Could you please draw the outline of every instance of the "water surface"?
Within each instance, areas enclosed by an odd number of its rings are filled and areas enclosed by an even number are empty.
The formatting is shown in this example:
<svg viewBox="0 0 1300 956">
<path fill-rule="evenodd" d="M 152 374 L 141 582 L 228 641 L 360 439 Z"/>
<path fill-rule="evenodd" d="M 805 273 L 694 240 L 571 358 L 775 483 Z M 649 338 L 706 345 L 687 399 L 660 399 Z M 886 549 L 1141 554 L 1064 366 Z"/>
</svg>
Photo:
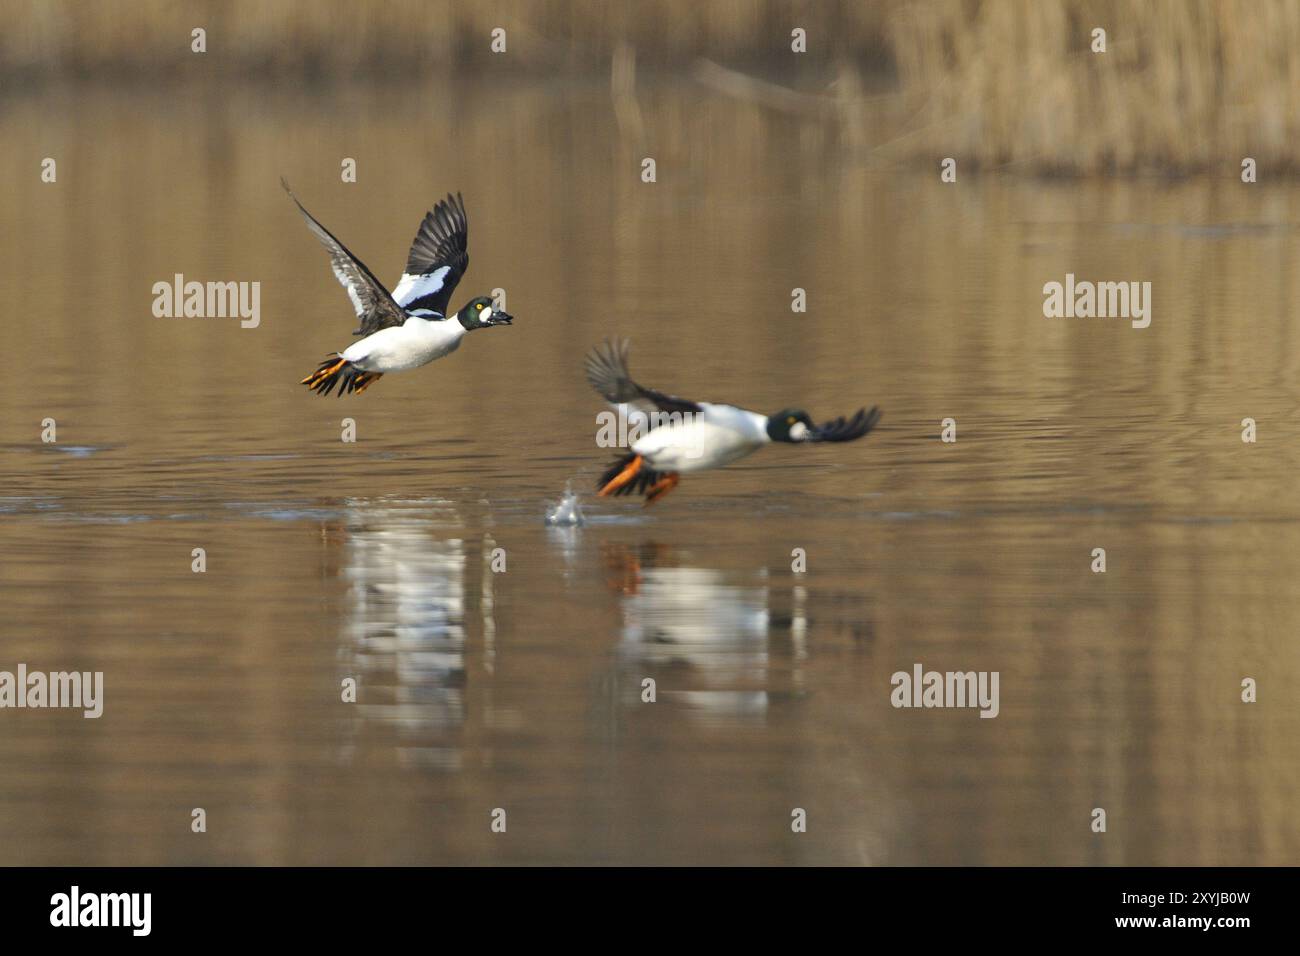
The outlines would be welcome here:
<svg viewBox="0 0 1300 956">
<path fill-rule="evenodd" d="M 103 670 L 108 690 L 101 720 L 61 711 L 0 712 L 0 862 L 7 864 L 396 863 L 1273 864 L 1295 862 L 1300 837 L 1292 807 L 1300 775 L 1298 432 L 1295 186 L 1223 182 L 1032 183 L 1009 176 L 959 180 L 850 163 L 824 128 L 665 81 L 641 88 L 642 132 L 620 129 L 606 85 L 561 83 L 266 95 L 263 90 L 52 91 L 2 101 L 0 300 L 9 303 L 0 397 L 0 668 Z M 456 300 L 504 287 L 516 325 L 474 334 L 451 360 L 382 381 L 360 398 L 316 400 L 295 383 L 355 327 L 346 297 L 277 182 L 283 173 L 315 214 L 384 279 L 394 282 L 423 209 L 447 190 L 462 190 L 471 216 L 471 269 Z M 608 335 L 632 336 L 634 372 L 656 388 L 769 410 L 798 404 L 820 419 L 879 403 L 884 425 L 863 443 L 771 449 L 715 475 L 692 476 L 655 508 L 588 497 L 610 454 L 594 446 L 598 402 L 581 377 L 582 353 Z M 890 675 L 920 662 L 929 669 L 999 671 L 1000 714 L 892 708 Z M 1066 277 L 1153 283 L 1153 323 L 1044 319 L 1041 287 Z M 154 318 L 151 286 L 180 272 L 188 279 L 262 282 L 262 321 Z M 570 481 L 584 494 L 582 527 L 543 526 Z M 38 158 L 59 157 L 58 183 L 39 183 Z M 1259 680 L 1259 703 L 1240 703 L 1242 678 Z M 342 158 L 357 159 L 359 182 L 339 182 Z M 192 808 L 207 810 L 208 833 L 190 833 Z M 1090 832 L 1092 808 L 1107 809 L 1108 833 Z M 39 441 L 44 418 L 57 420 L 57 445 Z M 639 179 L 645 155 L 657 158 L 657 183 Z M 793 288 L 807 290 L 808 312 L 790 312 Z M 1258 422 L 1258 443 L 1240 441 L 1244 417 Z M 807 810 L 807 833 L 791 833 L 792 809 Z M 360 685 L 356 704 L 339 699 L 345 677 Z M 1096 547 L 1107 549 L 1107 573 L 1089 571 Z M 506 809 L 507 833 L 490 832 L 493 809 Z M 355 419 L 358 442 L 340 442 L 344 417 Z M 950 416 L 959 440 L 938 440 Z"/>
</svg>

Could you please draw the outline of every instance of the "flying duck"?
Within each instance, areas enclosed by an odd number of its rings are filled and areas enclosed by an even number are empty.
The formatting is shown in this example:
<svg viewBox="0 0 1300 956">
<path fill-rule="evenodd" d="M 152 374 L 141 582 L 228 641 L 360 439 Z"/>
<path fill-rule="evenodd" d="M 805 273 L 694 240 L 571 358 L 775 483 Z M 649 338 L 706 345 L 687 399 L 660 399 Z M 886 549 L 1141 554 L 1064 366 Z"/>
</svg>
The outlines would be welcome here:
<svg viewBox="0 0 1300 956">
<path fill-rule="evenodd" d="M 466 213 L 461 195 L 440 200 L 424 218 L 411 245 L 405 271 L 391 295 L 370 270 L 305 209 L 282 178 L 281 183 L 306 220 L 309 228 L 327 249 L 335 276 L 347 291 L 361 324 L 352 334 L 364 337 L 344 350 L 327 356 L 317 370 L 300 382 L 319 395 L 327 395 L 338 385 L 340 395 L 363 391 L 385 373 L 417 368 L 455 351 L 466 333 L 475 329 L 512 324 L 512 316 L 493 307 L 492 298 L 480 295 L 449 317 L 446 313 L 452 293 L 468 266 Z"/>
<path fill-rule="evenodd" d="M 850 418 L 840 417 L 815 427 L 807 412 L 793 408 L 767 415 L 725 404 L 688 401 L 640 385 L 630 377 L 627 361 L 629 341 L 594 348 L 585 361 L 589 384 L 625 417 L 630 428 L 643 433 L 601 477 L 597 485 L 599 497 L 644 492 L 647 506 L 676 487 L 682 474 L 717 468 L 740 459 L 771 442 L 845 442 L 861 438 L 876 426 L 882 416 L 879 408 L 861 409 Z"/>
</svg>

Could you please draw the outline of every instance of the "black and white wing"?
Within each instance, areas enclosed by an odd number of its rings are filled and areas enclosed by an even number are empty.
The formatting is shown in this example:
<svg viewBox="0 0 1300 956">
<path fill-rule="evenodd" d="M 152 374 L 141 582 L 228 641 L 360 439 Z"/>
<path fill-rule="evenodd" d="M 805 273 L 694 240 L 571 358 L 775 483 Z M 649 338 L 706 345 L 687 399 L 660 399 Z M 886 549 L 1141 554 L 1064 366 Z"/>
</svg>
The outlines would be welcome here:
<svg viewBox="0 0 1300 956">
<path fill-rule="evenodd" d="M 446 318 L 451 295 L 468 267 L 468 226 L 463 200 L 459 193 L 438 202 L 423 219 L 411 246 L 405 271 L 394 291 L 394 300 L 409 311 L 426 310 Z"/>
<path fill-rule="evenodd" d="M 281 184 L 299 209 L 312 232 L 328 250 L 334 274 L 347 291 L 361 324 L 353 335 L 369 335 L 386 327 L 403 325 L 407 316 L 386 289 L 362 262 L 358 259 L 302 206 L 283 178 Z"/>
<path fill-rule="evenodd" d="M 630 377 L 627 361 L 630 343 L 627 339 L 597 347 L 586 357 L 586 372 L 588 380 L 594 389 L 613 405 L 629 407 L 629 419 L 640 417 L 651 429 L 657 423 L 655 413 L 698 413 L 703 410 L 698 403 L 666 394 L 640 385 Z"/>
</svg>

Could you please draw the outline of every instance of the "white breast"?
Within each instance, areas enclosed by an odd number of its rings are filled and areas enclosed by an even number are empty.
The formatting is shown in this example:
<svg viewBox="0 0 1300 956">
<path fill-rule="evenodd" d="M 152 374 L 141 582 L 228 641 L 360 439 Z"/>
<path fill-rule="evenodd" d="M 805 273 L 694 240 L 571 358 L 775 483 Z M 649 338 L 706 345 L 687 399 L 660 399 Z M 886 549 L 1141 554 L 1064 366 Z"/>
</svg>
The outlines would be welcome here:
<svg viewBox="0 0 1300 956">
<path fill-rule="evenodd" d="M 746 456 L 769 441 L 766 431 L 766 418 L 759 414 L 731 406 L 701 403 L 702 412 L 683 417 L 683 421 L 655 428 L 635 443 L 631 449 L 643 457 L 654 470 L 688 473 L 722 466 Z"/>
<path fill-rule="evenodd" d="M 432 321 L 418 317 L 409 317 L 403 326 L 383 329 L 357 342 L 340 354 L 363 371 L 390 372 L 416 368 L 448 354 L 457 348 L 466 330 L 457 319 Z"/>
</svg>

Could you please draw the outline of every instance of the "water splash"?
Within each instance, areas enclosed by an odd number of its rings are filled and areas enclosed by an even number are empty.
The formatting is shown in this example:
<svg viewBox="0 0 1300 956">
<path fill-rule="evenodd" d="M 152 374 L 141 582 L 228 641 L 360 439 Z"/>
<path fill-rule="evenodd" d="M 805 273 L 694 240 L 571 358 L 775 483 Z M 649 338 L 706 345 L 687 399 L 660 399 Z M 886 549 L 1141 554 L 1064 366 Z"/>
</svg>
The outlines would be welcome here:
<svg viewBox="0 0 1300 956">
<path fill-rule="evenodd" d="M 565 494 L 562 500 L 554 506 L 548 509 L 545 518 L 545 525 L 549 527 L 579 527 L 585 523 L 578 501 L 576 493 L 572 490 L 571 482 L 566 482 Z"/>
</svg>

